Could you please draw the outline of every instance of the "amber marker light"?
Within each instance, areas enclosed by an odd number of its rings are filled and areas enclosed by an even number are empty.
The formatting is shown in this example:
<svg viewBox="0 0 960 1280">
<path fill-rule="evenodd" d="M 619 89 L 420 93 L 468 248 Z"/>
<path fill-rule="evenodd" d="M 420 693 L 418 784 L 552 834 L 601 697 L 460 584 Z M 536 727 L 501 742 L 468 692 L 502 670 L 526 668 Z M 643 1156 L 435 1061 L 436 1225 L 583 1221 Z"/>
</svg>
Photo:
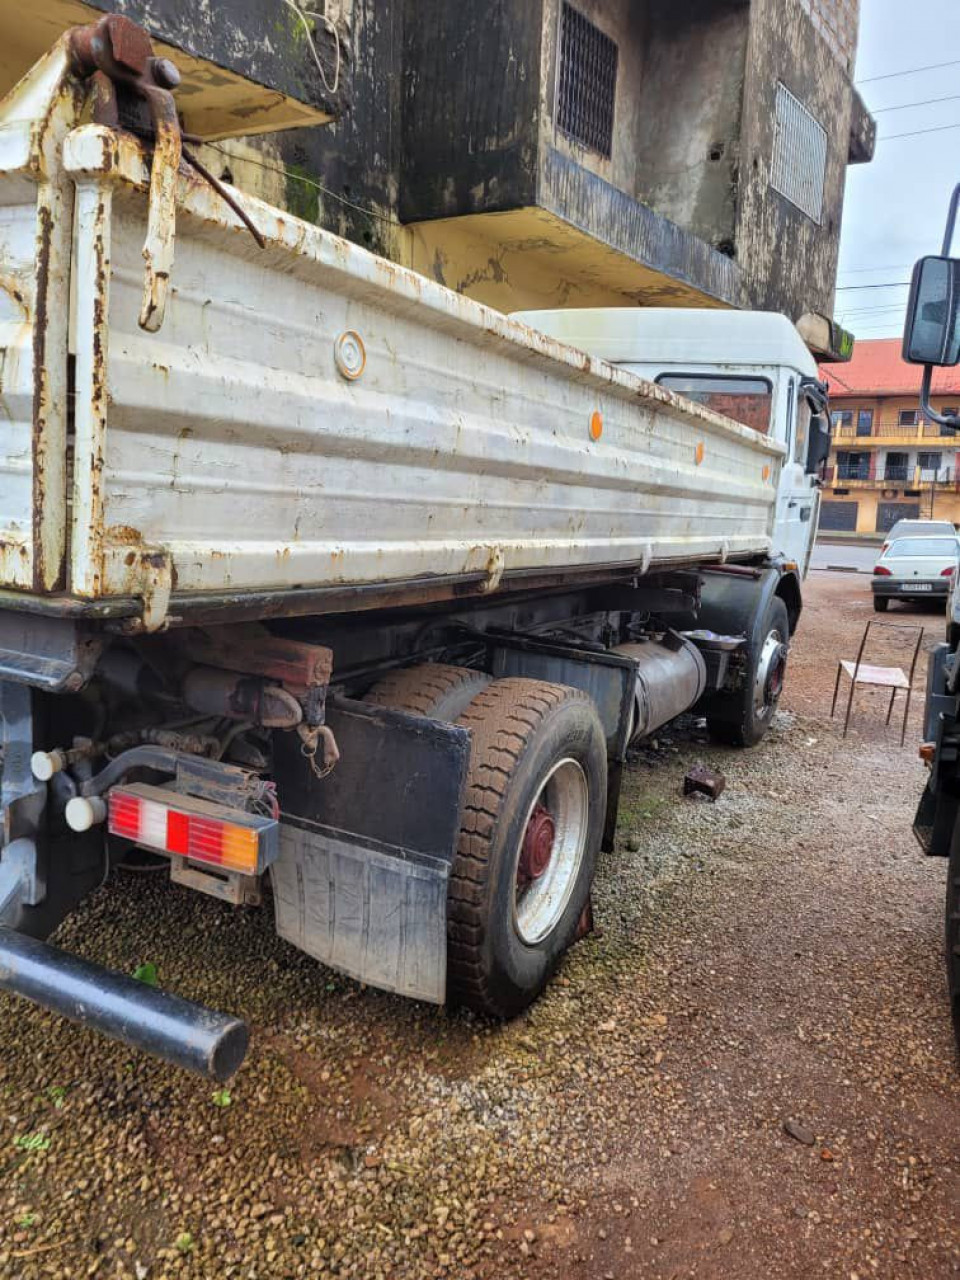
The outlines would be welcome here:
<svg viewBox="0 0 960 1280">
<path fill-rule="evenodd" d="M 591 439 L 596 442 L 601 438 L 603 431 L 603 417 L 600 411 L 596 409 L 591 416 L 589 430 Z"/>
</svg>

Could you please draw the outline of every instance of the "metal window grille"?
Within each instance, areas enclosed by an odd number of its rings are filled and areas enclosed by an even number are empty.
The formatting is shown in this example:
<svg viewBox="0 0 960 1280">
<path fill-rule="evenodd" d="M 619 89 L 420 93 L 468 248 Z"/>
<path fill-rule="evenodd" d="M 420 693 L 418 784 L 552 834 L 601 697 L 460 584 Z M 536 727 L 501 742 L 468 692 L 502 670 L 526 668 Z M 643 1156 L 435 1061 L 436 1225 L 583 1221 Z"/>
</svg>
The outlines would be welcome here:
<svg viewBox="0 0 960 1280">
<path fill-rule="evenodd" d="M 782 84 L 777 85 L 775 131 L 771 177 L 771 186 L 816 223 L 820 224 L 822 218 L 827 151 L 827 134 L 823 127 L 799 100 Z"/>
<path fill-rule="evenodd" d="M 556 121 L 560 130 L 575 141 L 607 158 L 611 157 L 618 61 L 617 44 L 570 4 L 562 3 Z"/>
</svg>

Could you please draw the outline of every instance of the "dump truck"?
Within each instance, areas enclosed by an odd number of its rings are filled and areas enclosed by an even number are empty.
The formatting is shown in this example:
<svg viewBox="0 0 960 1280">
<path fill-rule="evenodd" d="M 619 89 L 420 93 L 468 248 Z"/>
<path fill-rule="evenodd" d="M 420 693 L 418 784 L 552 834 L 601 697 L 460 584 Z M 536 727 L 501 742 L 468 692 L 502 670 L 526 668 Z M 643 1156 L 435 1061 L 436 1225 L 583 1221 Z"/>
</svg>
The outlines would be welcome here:
<svg viewBox="0 0 960 1280">
<path fill-rule="evenodd" d="M 59 950 L 45 941 L 62 919 L 130 857 L 165 858 L 172 881 L 240 909 L 272 909 L 279 935 L 314 958 L 375 987 L 506 1019 L 536 999 L 585 921 L 597 856 L 612 847 L 627 746 L 695 707 L 717 740 L 749 748 L 769 729 L 780 696 L 819 507 L 819 475 L 828 444 L 824 390 L 810 352 L 786 316 L 714 310 L 540 312 L 509 318 L 215 180 L 184 142 L 175 105 L 176 70 L 129 20 L 113 17 L 68 33 L 0 105 L 0 709 L 3 731 L 0 986 L 169 1060 L 223 1079 L 243 1060 L 248 1033 L 240 1018 L 206 1009 Z"/>
</svg>

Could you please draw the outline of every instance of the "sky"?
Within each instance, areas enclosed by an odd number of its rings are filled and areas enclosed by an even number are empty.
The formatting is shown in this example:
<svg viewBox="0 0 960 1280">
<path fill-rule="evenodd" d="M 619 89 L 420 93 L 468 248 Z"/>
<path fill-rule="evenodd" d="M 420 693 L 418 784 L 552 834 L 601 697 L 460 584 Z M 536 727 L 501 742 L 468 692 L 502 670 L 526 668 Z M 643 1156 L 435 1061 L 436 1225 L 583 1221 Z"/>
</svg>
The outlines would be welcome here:
<svg viewBox="0 0 960 1280">
<path fill-rule="evenodd" d="M 856 73 L 857 87 L 878 125 L 878 144 L 873 162 L 848 168 L 835 318 L 862 339 L 902 335 L 907 288 L 864 288 L 909 280 L 913 262 L 922 255 L 940 252 L 950 194 L 960 179 L 960 0 L 861 0 L 861 28 Z M 952 125 L 958 127 L 899 139 L 895 135 Z M 955 65 L 904 75 L 893 74 L 949 62 Z M 960 257 L 960 234 L 953 254 Z M 930 103 L 943 97 L 954 100 Z"/>
</svg>

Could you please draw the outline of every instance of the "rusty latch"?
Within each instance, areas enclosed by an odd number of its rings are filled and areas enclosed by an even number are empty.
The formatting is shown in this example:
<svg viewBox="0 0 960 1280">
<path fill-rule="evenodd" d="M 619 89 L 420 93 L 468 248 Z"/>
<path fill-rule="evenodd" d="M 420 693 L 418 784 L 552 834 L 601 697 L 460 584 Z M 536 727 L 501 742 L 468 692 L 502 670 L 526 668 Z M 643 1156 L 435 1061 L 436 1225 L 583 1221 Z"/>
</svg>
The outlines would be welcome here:
<svg viewBox="0 0 960 1280">
<path fill-rule="evenodd" d="M 183 141 L 173 91 L 180 83 L 180 72 L 171 60 L 155 56 L 149 35 L 141 26 L 120 15 L 107 15 L 94 24 L 73 29 L 69 36 L 74 73 L 93 84 L 96 122 L 118 128 L 121 122 L 117 90 L 119 86 L 147 105 L 154 144 L 149 195 L 148 229 L 143 251 L 146 269 L 139 323 L 142 329 L 155 333 L 162 326 L 174 253 L 176 213 L 176 184 L 181 158 L 186 160 L 212 185 L 246 225 L 262 248 L 265 242 L 252 221 L 211 173 L 183 148 Z"/>
</svg>

